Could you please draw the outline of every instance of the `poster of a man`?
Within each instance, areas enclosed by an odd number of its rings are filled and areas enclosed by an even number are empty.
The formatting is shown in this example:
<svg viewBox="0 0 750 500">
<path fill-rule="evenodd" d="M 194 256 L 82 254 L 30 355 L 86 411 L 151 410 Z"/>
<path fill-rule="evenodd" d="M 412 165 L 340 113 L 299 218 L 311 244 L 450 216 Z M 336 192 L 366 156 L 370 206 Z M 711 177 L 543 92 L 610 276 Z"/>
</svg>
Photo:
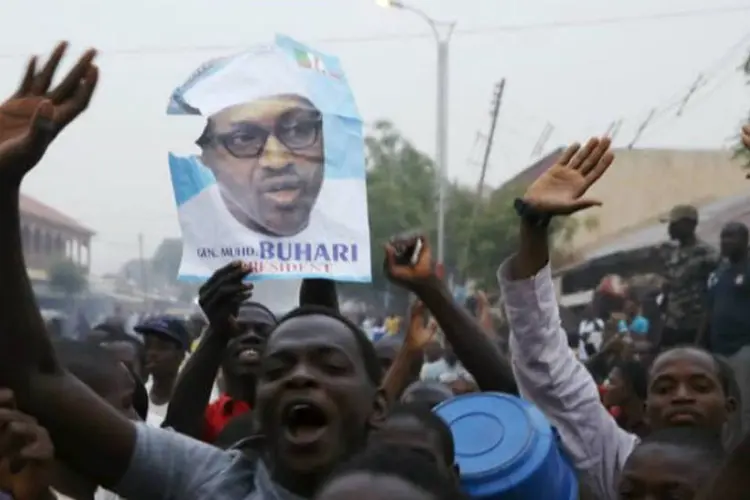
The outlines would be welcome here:
<svg viewBox="0 0 750 500">
<path fill-rule="evenodd" d="M 198 67 L 171 95 L 166 114 L 185 117 L 182 122 L 191 127 L 176 151 L 169 153 L 169 168 L 183 240 L 183 253 L 179 274 L 182 279 L 201 281 L 230 261 L 240 259 L 251 265 L 253 279 L 293 279 L 307 277 L 325 277 L 345 281 L 369 281 L 371 272 L 363 123 L 339 60 L 280 34 L 273 43 L 256 46 L 237 54 L 210 60 Z"/>
<path fill-rule="evenodd" d="M 201 148 L 201 162 L 214 173 L 225 207 L 239 223 L 253 231 L 270 236 L 295 236 L 307 227 L 324 179 L 324 143 L 321 112 L 308 99 L 296 94 L 282 94 L 232 106 L 209 116 L 205 129 L 196 143 Z"/>
</svg>

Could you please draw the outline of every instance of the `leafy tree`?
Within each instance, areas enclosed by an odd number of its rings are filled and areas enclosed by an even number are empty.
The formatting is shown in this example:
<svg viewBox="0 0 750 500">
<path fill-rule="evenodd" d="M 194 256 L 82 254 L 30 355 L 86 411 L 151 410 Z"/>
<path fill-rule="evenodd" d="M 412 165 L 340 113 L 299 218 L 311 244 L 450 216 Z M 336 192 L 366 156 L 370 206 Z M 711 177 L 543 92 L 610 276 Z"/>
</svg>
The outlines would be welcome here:
<svg viewBox="0 0 750 500">
<path fill-rule="evenodd" d="M 163 282 L 168 283 L 175 283 L 182 255 L 182 243 L 180 238 L 165 238 L 159 245 L 150 261 L 150 267 L 153 274 Z"/>
<path fill-rule="evenodd" d="M 131 259 L 126 262 L 121 268 L 119 273 L 123 278 L 137 282 L 140 282 L 141 268 L 142 270 L 140 259 Z"/>
<path fill-rule="evenodd" d="M 62 260 L 53 264 L 48 271 L 49 277 L 50 287 L 70 297 L 76 296 L 85 290 L 88 284 L 86 277 L 80 267 L 71 260 Z"/>
<path fill-rule="evenodd" d="M 180 300 L 184 302 L 190 302 L 197 293 L 198 284 L 177 281 L 177 277 L 182 254 L 182 242 L 180 238 L 165 238 L 159 245 L 151 258 L 144 261 L 148 274 L 146 286 L 152 291 L 156 289 L 160 290 L 165 288 L 170 290 Z M 140 259 L 132 259 L 121 267 L 120 275 L 127 280 L 143 285 L 142 267 Z"/>
<path fill-rule="evenodd" d="M 382 244 L 393 235 L 404 231 L 421 230 L 435 243 L 437 210 L 436 168 L 429 157 L 420 152 L 387 121 L 376 122 L 373 133 L 366 139 L 368 166 L 367 174 L 373 282 L 371 287 L 343 285 L 340 290 L 362 296 L 371 293 L 373 288 L 381 292 L 389 289 L 381 268 L 383 256 Z M 487 190 L 482 199 L 478 199 L 474 189 L 455 183 L 447 185 L 445 231 L 445 267 L 450 274 L 462 281 L 466 278 L 476 279 L 485 288 L 496 288 L 496 267 L 517 248 L 518 219 L 512 207 L 514 198 L 524 191 L 525 186 L 517 185 Z M 559 232 L 566 227 L 569 241 L 576 228 L 562 219 L 554 224 L 553 231 Z M 566 254 L 558 251 L 559 257 Z"/>
<path fill-rule="evenodd" d="M 376 289 L 384 290 L 387 285 L 381 266 L 384 256 L 382 244 L 395 234 L 416 229 L 427 231 L 434 231 L 435 196 L 434 169 L 432 161 L 413 147 L 388 121 L 376 122 L 374 134 L 366 139 L 366 149 L 368 161 L 367 190 L 369 207 L 373 285 Z"/>
</svg>

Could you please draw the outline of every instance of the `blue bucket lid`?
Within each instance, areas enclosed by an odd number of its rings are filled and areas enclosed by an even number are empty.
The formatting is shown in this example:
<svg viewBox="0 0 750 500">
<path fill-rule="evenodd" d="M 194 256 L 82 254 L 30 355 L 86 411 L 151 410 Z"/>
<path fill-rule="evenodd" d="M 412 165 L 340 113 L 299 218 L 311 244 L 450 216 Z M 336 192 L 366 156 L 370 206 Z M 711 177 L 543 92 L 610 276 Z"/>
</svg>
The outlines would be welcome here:
<svg viewBox="0 0 750 500">
<path fill-rule="evenodd" d="M 547 500 L 575 500 L 579 496 L 575 474 L 559 449 L 557 435 L 541 412 L 532 405 L 519 398 L 499 393 L 476 393 L 457 397 L 444 402 L 436 407 L 435 411 L 449 426 L 454 437 L 456 461 L 460 468 L 462 487 L 472 498 L 498 499 L 543 498 Z"/>
</svg>

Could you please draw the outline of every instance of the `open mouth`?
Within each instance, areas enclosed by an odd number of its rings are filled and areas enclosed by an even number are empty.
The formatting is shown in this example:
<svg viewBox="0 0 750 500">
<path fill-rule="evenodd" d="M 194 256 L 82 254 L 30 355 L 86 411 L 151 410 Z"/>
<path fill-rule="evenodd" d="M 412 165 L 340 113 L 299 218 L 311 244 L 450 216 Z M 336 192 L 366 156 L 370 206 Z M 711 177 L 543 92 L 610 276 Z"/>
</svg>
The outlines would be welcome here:
<svg viewBox="0 0 750 500">
<path fill-rule="evenodd" d="M 238 352 L 237 358 L 240 363 L 247 364 L 257 364 L 260 359 L 260 354 L 257 350 L 250 348 L 244 349 Z"/>
<path fill-rule="evenodd" d="M 297 180 L 281 180 L 279 181 L 270 181 L 263 190 L 263 195 L 280 204 L 290 203 L 296 200 L 302 192 L 303 184 Z"/>
<path fill-rule="evenodd" d="M 279 204 L 291 204 L 298 198 L 301 191 L 299 188 L 295 190 L 285 190 L 273 192 L 266 192 L 265 196 L 275 202 Z"/>
<path fill-rule="evenodd" d="M 325 412 L 321 408 L 314 404 L 307 402 L 296 402 L 289 405 L 283 413 L 282 422 L 286 439 L 296 445 L 309 445 L 319 440 L 328 428 L 328 419 Z"/>
</svg>

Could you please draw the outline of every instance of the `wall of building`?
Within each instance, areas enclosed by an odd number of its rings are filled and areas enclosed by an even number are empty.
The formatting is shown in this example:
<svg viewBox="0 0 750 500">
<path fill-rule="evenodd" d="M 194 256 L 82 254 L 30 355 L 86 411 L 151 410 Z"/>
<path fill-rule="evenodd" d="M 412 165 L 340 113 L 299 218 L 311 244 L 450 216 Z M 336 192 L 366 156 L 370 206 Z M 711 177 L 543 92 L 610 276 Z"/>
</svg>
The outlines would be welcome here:
<svg viewBox="0 0 750 500">
<path fill-rule="evenodd" d="M 733 160 L 730 151 L 698 151 L 643 149 L 615 150 L 616 160 L 612 167 L 589 192 L 590 197 L 603 201 L 603 206 L 590 209 L 574 216 L 578 220 L 580 229 L 576 231 L 570 243 L 571 250 L 586 251 L 592 247 L 607 243 L 626 230 L 636 229 L 655 222 L 677 204 L 701 204 L 741 193 L 750 189 L 750 180 L 746 180 L 739 160 Z"/>
<path fill-rule="evenodd" d="M 79 265 L 84 272 L 88 273 L 90 265 L 90 235 L 52 224 L 42 219 L 22 214 L 21 219 L 23 248 L 27 266 L 33 279 L 46 280 L 46 272 L 53 264 L 64 259 L 71 260 Z"/>
</svg>

